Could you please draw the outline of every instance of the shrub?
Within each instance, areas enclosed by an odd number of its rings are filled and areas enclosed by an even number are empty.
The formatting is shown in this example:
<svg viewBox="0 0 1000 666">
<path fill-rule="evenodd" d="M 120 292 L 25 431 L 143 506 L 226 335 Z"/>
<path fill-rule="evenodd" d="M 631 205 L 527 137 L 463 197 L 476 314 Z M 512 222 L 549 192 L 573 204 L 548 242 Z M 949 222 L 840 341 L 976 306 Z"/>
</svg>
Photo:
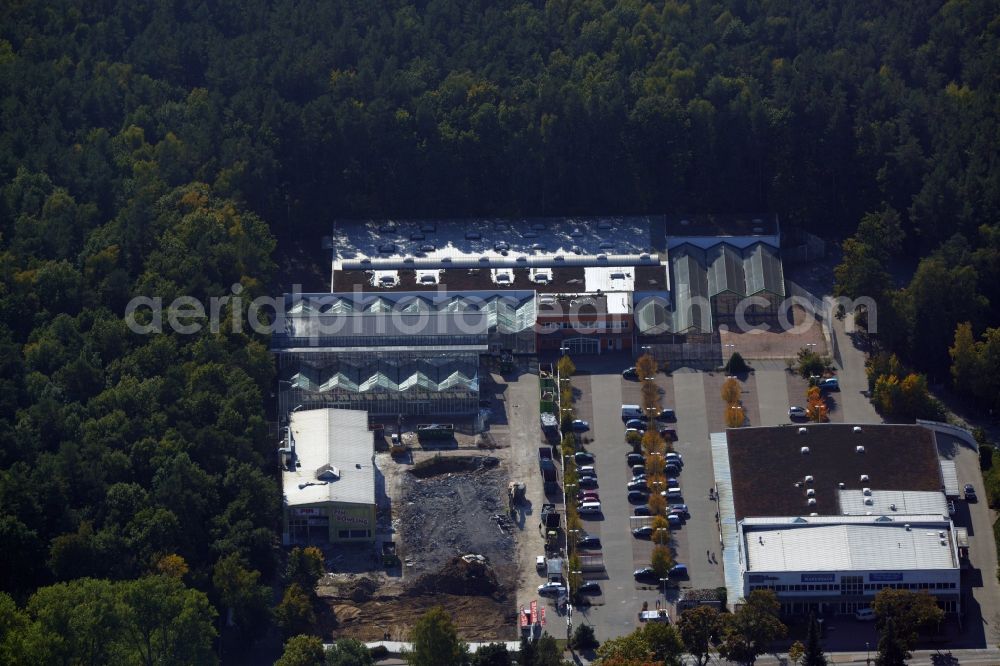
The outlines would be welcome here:
<svg viewBox="0 0 1000 666">
<path fill-rule="evenodd" d="M 387 647 L 383 645 L 378 645 L 374 647 L 369 649 L 370 655 L 376 661 L 384 659 L 388 657 L 389 651 Z"/>
<path fill-rule="evenodd" d="M 739 352 L 734 352 L 729 359 L 724 367 L 725 372 L 730 375 L 739 375 L 749 372 L 750 368 L 749 367 Z"/>
<path fill-rule="evenodd" d="M 597 640 L 592 626 L 585 624 L 578 624 L 575 630 L 571 642 L 573 648 L 583 650 L 596 649 L 600 643 Z"/>
</svg>

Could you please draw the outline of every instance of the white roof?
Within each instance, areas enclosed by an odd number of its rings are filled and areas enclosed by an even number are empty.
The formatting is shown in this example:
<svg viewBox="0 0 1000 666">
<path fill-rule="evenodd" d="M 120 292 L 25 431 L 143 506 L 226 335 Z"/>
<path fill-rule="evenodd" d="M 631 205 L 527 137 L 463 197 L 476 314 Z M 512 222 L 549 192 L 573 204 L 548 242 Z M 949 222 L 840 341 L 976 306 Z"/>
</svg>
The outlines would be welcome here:
<svg viewBox="0 0 1000 666">
<path fill-rule="evenodd" d="M 587 265 L 628 266 L 659 263 L 657 252 L 665 249 L 652 247 L 651 230 L 661 235 L 664 223 L 662 216 L 604 217 L 517 219 L 427 220 L 340 221 L 334 226 L 331 242 L 334 253 L 334 269 L 378 269 L 470 267 Z"/>
<path fill-rule="evenodd" d="M 290 426 L 295 456 L 299 464 L 295 471 L 282 471 L 283 494 L 287 505 L 294 506 L 328 502 L 355 504 L 375 504 L 374 449 L 373 434 L 368 430 L 368 412 L 359 410 L 318 409 L 292 412 Z M 338 469 L 339 479 L 327 481 L 316 476 L 327 465 Z"/>
<path fill-rule="evenodd" d="M 865 522 L 830 516 L 843 522 L 818 521 L 816 517 L 802 518 L 800 523 L 764 526 L 744 523 L 744 538 L 747 571 L 857 571 L 947 569 L 958 568 L 950 522 L 934 516 L 865 517 Z"/>
<path fill-rule="evenodd" d="M 595 266 L 588 266 L 584 268 L 585 286 L 585 291 L 592 293 L 597 292 L 634 292 L 635 268 L 630 266 L 617 267 Z"/>
<path fill-rule="evenodd" d="M 939 463 L 941 471 L 945 495 L 956 498 L 960 496 L 960 490 L 955 461 L 951 460 L 940 459 Z"/>
<path fill-rule="evenodd" d="M 891 516 L 895 514 L 935 514 L 943 516 L 949 516 L 946 497 L 940 491 L 901 491 L 872 489 L 869 496 L 864 495 L 862 489 L 839 490 L 839 504 L 841 513 L 847 515 L 886 515 Z"/>
</svg>

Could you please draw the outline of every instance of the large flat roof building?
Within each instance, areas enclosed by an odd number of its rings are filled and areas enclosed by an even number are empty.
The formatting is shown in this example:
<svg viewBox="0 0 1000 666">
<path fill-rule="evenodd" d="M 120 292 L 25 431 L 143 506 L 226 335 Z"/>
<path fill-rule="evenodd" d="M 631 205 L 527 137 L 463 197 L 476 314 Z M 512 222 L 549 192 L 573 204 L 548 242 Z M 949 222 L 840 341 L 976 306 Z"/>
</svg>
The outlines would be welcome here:
<svg viewBox="0 0 1000 666">
<path fill-rule="evenodd" d="M 921 426 L 893 425 L 810 424 L 790 426 L 742 428 L 712 434 L 712 454 L 722 536 L 724 572 L 730 602 L 737 603 L 754 589 L 773 589 L 786 613 L 828 612 L 849 614 L 870 604 L 877 592 L 886 587 L 931 592 L 948 612 L 960 610 L 959 538 L 950 519 L 939 457 L 932 432 Z"/>
<path fill-rule="evenodd" d="M 373 436 L 368 427 L 368 414 L 363 411 L 336 409 L 316 409 L 291 412 L 285 447 L 282 451 L 283 527 L 283 540 L 286 544 L 319 541 L 361 541 L 374 539 L 376 498 Z"/>
</svg>

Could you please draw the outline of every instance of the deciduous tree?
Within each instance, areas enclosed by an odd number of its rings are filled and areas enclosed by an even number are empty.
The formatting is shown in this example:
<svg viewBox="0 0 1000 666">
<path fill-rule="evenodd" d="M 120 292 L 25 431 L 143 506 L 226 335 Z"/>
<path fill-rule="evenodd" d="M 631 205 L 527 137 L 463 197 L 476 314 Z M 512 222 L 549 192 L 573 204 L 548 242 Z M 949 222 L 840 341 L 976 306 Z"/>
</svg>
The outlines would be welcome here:
<svg viewBox="0 0 1000 666">
<path fill-rule="evenodd" d="M 414 648 L 404 655 L 411 666 L 462 666 L 467 656 L 467 647 L 458 637 L 450 616 L 442 607 L 434 607 L 419 618 L 411 632 L 410 639 Z"/>
<path fill-rule="evenodd" d="M 703 666 L 708 663 L 711 653 L 712 643 L 722 630 L 722 620 L 719 612 L 715 608 L 705 605 L 700 605 L 684 611 L 679 618 L 678 626 L 680 634 L 686 648 L 697 660 L 698 666 Z"/>
</svg>

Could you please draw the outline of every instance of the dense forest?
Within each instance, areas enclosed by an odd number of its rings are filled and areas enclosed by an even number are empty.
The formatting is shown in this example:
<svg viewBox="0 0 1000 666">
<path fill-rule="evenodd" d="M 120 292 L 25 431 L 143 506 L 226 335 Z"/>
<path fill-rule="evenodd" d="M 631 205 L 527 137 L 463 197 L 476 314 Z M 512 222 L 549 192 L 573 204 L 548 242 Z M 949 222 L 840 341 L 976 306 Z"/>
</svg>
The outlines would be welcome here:
<svg viewBox="0 0 1000 666">
<path fill-rule="evenodd" d="M 132 296 L 210 296 L 264 294 L 274 287 L 275 256 L 291 241 L 317 242 L 335 216 L 444 216 L 776 210 L 788 231 L 799 229 L 846 242 L 836 284 L 841 294 L 877 298 L 885 367 L 911 366 L 989 408 L 1000 403 L 1000 254 L 1000 11 L 991 0 L 802 2 L 797 0 L 638 1 L 276 0 L 51 1 L 16 0 L 0 5 L 0 542 L 0 659 L 6 663 L 135 663 L 150 660 L 150 634 L 161 663 L 201 663 L 250 645 L 271 622 L 272 586 L 281 575 L 277 531 L 279 502 L 265 412 L 274 372 L 266 340 L 236 331 L 137 336 L 124 325 L 124 307 Z M 186 625 L 158 632 L 135 626 L 134 607 L 159 585 L 165 601 L 142 616 L 161 629 L 183 606 Z M 90 641 L 102 619 L 117 629 L 100 653 Z M 191 636 L 184 652 L 171 642 L 174 630 Z"/>
</svg>

